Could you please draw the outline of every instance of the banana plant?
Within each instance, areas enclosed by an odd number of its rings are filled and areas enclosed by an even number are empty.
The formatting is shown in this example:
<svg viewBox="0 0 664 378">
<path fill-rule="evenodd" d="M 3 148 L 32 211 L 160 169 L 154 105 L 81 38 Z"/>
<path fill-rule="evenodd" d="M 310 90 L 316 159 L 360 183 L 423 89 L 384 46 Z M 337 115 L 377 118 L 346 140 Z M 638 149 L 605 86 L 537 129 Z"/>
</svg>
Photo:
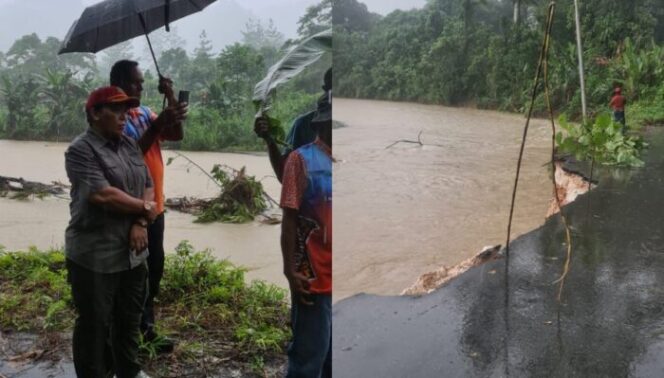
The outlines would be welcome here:
<svg viewBox="0 0 664 378">
<path fill-rule="evenodd" d="M 43 97 L 44 103 L 48 104 L 50 112 L 50 120 L 48 126 L 49 134 L 55 135 L 57 141 L 59 141 L 61 134 L 61 127 L 65 127 L 65 136 L 70 137 L 74 135 L 78 131 L 84 129 L 84 118 L 82 110 L 83 104 L 90 87 L 90 78 L 84 78 L 79 84 L 74 78 L 74 73 L 68 70 L 61 72 L 55 70 L 47 69 L 43 75 L 38 75 L 42 82 L 40 93 Z"/>
<path fill-rule="evenodd" d="M 270 122 L 270 127 L 269 134 L 272 139 L 283 145 L 284 131 L 280 124 L 280 121 L 269 117 L 266 113 L 270 108 L 273 95 L 277 87 L 287 82 L 292 78 L 304 70 L 308 66 L 315 62 L 327 51 L 332 50 L 332 29 L 328 29 L 311 36 L 289 49 L 282 59 L 269 68 L 266 76 L 255 86 L 254 90 L 253 101 L 256 107 L 257 112 L 257 116 L 267 116 Z"/>
</svg>

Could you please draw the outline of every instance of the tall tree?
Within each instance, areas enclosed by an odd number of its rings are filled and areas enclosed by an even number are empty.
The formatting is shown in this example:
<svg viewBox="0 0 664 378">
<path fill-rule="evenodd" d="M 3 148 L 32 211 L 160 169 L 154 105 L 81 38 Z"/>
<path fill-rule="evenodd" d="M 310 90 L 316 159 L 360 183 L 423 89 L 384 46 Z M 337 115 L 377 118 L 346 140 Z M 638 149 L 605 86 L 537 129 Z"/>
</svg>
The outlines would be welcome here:
<svg viewBox="0 0 664 378">
<path fill-rule="evenodd" d="M 117 44 L 104 50 L 103 50 L 100 61 L 99 65 L 100 69 L 100 74 L 108 80 L 108 75 L 110 74 L 110 70 L 112 66 L 116 61 L 124 59 L 134 59 L 133 49 L 133 45 L 131 40 Z"/>
<path fill-rule="evenodd" d="M 329 28 L 332 26 L 332 0 L 321 0 L 321 2 L 307 8 L 304 15 L 298 20 L 298 34 L 301 39 L 312 35 Z"/>
<path fill-rule="evenodd" d="M 180 47 L 172 48 L 163 51 L 158 59 L 158 63 L 163 74 L 173 79 L 181 85 L 183 85 L 185 74 L 190 64 L 190 60 L 185 49 Z"/>
<path fill-rule="evenodd" d="M 332 24 L 336 27 L 341 27 L 348 31 L 365 32 L 369 31 L 373 23 L 380 19 L 380 15 L 368 11 L 368 9 L 366 5 L 356 0 L 336 0 L 332 9 Z"/>
<path fill-rule="evenodd" d="M 202 30 L 201 34 L 199 36 L 199 42 L 198 46 L 194 49 L 194 59 L 206 60 L 211 59 L 212 55 L 211 52 L 213 48 L 212 46 L 212 42 L 208 39 L 206 31 Z"/>
<path fill-rule="evenodd" d="M 245 31 L 242 31 L 243 39 L 243 43 L 252 47 L 258 50 L 265 48 L 272 49 L 278 49 L 284 42 L 284 36 L 276 28 L 272 19 L 269 19 L 267 26 L 264 26 L 262 22 L 258 19 L 249 19 L 245 26 Z"/>
<path fill-rule="evenodd" d="M 164 51 L 179 48 L 186 49 L 186 42 L 178 33 L 178 27 L 171 27 L 170 32 L 166 32 L 164 28 L 157 29 L 149 34 L 150 40 L 155 54 L 158 58 Z M 140 61 L 151 64 L 152 65 L 153 59 L 146 38 L 142 38 Z M 167 70 L 163 72 L 167 76 L 171 75 Z"/>
<path fill-rule="evenodd" d="M 186 75 L 186 85 L 191 89 L 199 92 L 205 89 L 214 80 L 215 74 L 215 66 L 212 51 L 213 47 L 211 42 L 207 37 L 206 31 L 204 29 L 199 36 L 199 43 L 194 51 L 194 55 Z"/>
</svg>

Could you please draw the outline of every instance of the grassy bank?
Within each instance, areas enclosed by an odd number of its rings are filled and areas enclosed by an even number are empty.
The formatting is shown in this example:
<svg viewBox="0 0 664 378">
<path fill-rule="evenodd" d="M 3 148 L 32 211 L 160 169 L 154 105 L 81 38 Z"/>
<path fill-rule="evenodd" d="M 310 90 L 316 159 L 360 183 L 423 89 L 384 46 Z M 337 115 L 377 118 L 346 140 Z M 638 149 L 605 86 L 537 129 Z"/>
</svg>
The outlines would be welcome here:
<svg viewBox="0 0 664 378">
<path fill-rule="evenodd" d="M 143 361 L 147 371 L 158 376 L 181 376 L 185 374 L 204 374 L 232 367 L 240 370 L 245 374 L 257 374 L 264 377 L 266 367 L 282 365 L 284 349 L 289 338 L 287 291 L 259 280 L 247 285 L 244 277 L 245 269 L 236 267 L 224 260 L 214 260 L 208 251 L 197 251 L 184 240 L 176 249 L 175 253 L 167 254 L 165 271 L 157 306 L 160 332 L 178 341 L 174 354 L 158 356 L 155 352 L 159 340 L 141 345 Z M 54 334 L 71 332 L 75 316 L 70 287 L 66 280 L 65 256 L 60 250 L 42 251 L 33 249 L 26 252 L 11 252 L 0 250 L 0 326 L 3 332 L 28 332 L 52 339 Z M 70 350 L 69 341 L 54 342 L 50 341 L 51 348 Z"/>
</svg>

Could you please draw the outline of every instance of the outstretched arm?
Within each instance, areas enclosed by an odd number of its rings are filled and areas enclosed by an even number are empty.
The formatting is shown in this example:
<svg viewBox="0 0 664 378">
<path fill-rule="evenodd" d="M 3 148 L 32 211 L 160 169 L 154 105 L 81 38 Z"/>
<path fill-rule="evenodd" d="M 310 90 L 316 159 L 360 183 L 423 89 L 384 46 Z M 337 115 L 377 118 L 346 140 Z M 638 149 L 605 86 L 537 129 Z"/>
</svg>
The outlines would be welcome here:
<svg viewBox="0 0 664 378">
<path fill-rule="evenodd" d="M 275 141 L 269 136 L 269 120 L 265 117 L 259 117 L 255 119 L 254 130 L 257 135 L 265 140 L 268 150 L 268 154 L 272 168 L 279 182 L 282 182 L 284 164 L 287 156 L 283 155 Z"/>
</svg>

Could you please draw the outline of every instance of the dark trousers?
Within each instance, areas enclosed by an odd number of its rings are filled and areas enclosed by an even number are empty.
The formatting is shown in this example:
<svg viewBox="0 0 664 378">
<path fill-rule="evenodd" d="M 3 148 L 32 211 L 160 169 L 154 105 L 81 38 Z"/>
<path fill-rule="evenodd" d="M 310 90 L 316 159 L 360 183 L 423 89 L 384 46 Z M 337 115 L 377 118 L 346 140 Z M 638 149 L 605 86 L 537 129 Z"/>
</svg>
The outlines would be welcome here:
<svg viewBox="0 0 664 378">
<path fill-rule="evenodd" d="M 623 125 L 622 130 L 623 134 L 624 134 L 626 130 L 626 126 L 625 113 L 624 111 L 614 111 L 613 113 L 613 117 L 615 121 Z"/>
<path fill-rule="evenodd" d="M 305 305 L 296 300 L 292 299 L 291 318 L 291 325 L 293 333 L 293 339 L 288 349 L 288 369 L 287 378 L 332 378 L 332 372 L 332 332 L 331 295 L 316 295 L 307 296 L 312 301 L 314 305 Z"/>
<path fill-rule="evenodd" d="M 91 271 L 67 259 L 68 279 L 72 288 L 72 296 L 78 315 L 75 324 L 73 338 L 73 356 L 76 373 L 79 378 L 91 378 L 106 377 L 115 372 L 118 378 L 133 377 L 141 370 L 138 362 L 139 332 L 140 319 L 145 299 L 147 270 L 144 264 L 133 269 L 115 273 L 104 274 Z"/>
<path fill-rule="evenodd" d="M 164 238 L 165 220 L 164 215 L 162 212 L 148 228 L 148 245 L 149 255 L 147 259 L 148 267 L 148 293 L 141 321 L 141 330 L 144 332 L 153 329 L 155 324 L 154 309 L 154 298 L 158 295 L 161 280 L 163 276 L 164 268 L 164 248 L 163 244 Z"/>
</svg>

